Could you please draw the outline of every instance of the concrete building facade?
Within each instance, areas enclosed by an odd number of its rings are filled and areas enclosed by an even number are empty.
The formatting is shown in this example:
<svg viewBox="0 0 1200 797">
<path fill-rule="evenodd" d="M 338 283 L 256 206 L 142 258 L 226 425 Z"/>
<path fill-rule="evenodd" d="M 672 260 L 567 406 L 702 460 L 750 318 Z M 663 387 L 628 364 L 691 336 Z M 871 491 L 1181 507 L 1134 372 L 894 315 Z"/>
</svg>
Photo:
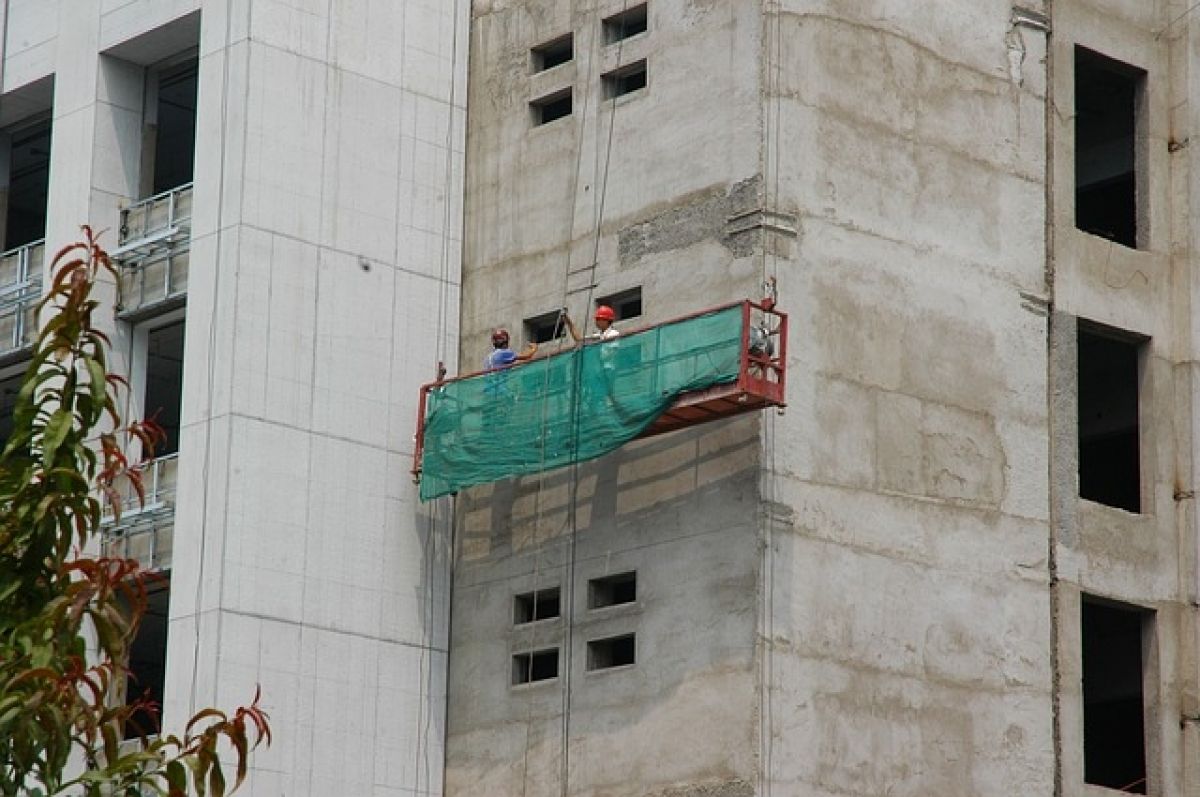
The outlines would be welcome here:
<svg viewBox="0 0 1200 797">
<path fill-rule="evenodd" d="M 276 743 L 255 755 L 248 793 L 266 795 L 404 795 L 441 793 L 445 655 L 446 519 L 417 504 L 408 472 L 418 385 L 434 376 L 439 358 L 454 366 L 463 155 L 466 4 L 428 0 L 387 3 L 242 0 L 10 0 L 0 3 L 0 200 L 6 241 L 0 247 L 2 379 L 17 379 L 35 321 L 28 316 L 48 267 L 43 252 L 77 239 L 80 223 L 91 223 L 121 262 L 121 300 L 111 321 L 116 368 L 132 374 L 131 415 L 156 415 L 169 432 L 167 455 L 147 471 L 150 499 L 109 522 L 104 545 L 115 554 L 136 556 L 165 576 L 133 655 L 138 684 L 164 703 L 164 725 L 175 730 L 199 707 L 247 704 L 260 684 Z"/>
<path fill-rule="evenodd" d="M 1065 0 L 940 3 L 760 0 L 533 0 L 472 4 L 462 310 L 463 362 L 478 362 L 497 322 L 539 337 L 558 306 L 583 319 L 598 298 L 638 296 L 627 329 L 758 293 L 771 277 L 791 318 L 788 407 L 643 441 L 576 469 L 475 488 L 458 495 L 450 651 L 447 794 L 698 795 L 1181 795 L 1196 790 L 1196 613 L 1194 229 L 1191 132 L 1197 14 L 1190 3 Z"/>
</svg>

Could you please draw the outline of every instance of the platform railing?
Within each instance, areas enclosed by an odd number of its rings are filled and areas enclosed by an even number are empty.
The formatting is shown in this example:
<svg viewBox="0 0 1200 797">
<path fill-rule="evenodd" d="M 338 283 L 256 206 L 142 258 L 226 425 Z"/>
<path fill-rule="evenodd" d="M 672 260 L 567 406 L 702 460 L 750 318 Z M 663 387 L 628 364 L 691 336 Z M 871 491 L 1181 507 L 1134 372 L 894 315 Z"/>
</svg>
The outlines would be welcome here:
<svg viewBox="0 0 1200 797">
<path fill-rule="evenodd" d="M 106 525 L 126 525 L 141 515 L 172 509 L 177 482 L 178 454 L 174 453 L 156 458 L 138 468 L 141 475 L 144 499 L 138 495 L 131 483 L 125 483 L 118 491 L 119 513 L 111 506 L 106 507 L 102 523 Z"/>
<path fill-rule="evenodd" d="M 42 295 L 42 271 L 45 255 L 45 240 L 40 240 L 0 253 L 0 356 L 23 349 L 31 344 L 36 333 L 35 307 Z"/>
<path fill-rule="evenodd" d="M 123 210 L 119 245 L 113 254 L 121 266 L 121 313 L 131 314 L 159 304 L 181 301 L 187 293 L 190 257 L 190 230 L 192 207 L 192 184 L 188 183 L 139 202 Z"/>
</svg>

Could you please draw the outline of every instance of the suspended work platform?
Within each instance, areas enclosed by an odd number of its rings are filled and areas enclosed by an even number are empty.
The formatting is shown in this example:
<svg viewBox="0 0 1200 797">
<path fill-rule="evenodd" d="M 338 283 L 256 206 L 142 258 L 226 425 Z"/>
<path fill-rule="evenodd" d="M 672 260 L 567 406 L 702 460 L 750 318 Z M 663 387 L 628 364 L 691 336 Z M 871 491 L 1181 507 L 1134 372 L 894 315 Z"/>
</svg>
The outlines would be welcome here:
<svg viewBox="0 0 1200 797">
<path fill-rule="evenodd" d="M 466 487 L 547 470 L 601 456 L 631 441 L 753 411 L 786 405 L 787 317 L 770 302 L 742 301 L 713 308 L 604 341 L 589 341 L 580 347 L 498 370 L 438 381 L 421 387 L 413 473 L 419 481 L 422 501 L 452 493 Z"/>
</svg>

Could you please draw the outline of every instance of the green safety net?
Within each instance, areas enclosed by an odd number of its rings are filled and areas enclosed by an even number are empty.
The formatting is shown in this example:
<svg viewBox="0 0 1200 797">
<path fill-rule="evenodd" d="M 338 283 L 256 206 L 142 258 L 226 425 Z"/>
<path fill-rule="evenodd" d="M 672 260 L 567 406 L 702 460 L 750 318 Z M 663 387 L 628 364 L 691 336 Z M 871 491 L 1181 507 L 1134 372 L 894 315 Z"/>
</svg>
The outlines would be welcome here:
<svg viewBox="0 0 1200 797">
<path fill-rule="evenodd" d="M 612 451 L 637 437 L 683 393 L 737 380 L 742 336 L 742 306 L 735 306 L 606 341 L 592 343 L 558 355 L 450 382 L 430 391 L 427 399 L 420 490 L 421 500 L 429 500 L 467 487 L 589 460 Z"/>
</svg>

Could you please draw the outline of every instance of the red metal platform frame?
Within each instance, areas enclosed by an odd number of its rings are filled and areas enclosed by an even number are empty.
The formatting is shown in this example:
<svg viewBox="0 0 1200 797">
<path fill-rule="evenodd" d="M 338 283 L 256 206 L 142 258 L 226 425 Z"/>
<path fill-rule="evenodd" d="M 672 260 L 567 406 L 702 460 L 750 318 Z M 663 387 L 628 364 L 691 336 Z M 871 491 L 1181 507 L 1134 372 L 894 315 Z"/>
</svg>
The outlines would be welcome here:
<svg viewBox="0 0 1200 797">
<path fill-rule="evenodd" d="M 776 310 L 772 301 L 741 300 L 717 306 L 624 332 L 629 335 L 739 306 L 741 310 L 741 359 L 736 381 L 684 393 L 636 439 L 641 439 L 753 411 L 786 406 L 786 374 L 788 331 L 788 314 Z M 420 388 L 412 474 L 419 480 L 424 446 L 424 424 L 429 393 L 451 382 L 475 377 L 487 372 L 479 371 L 425 384 Z M 768 351 L 756 354 L 750 351 L 751 335 L 754 328 L 762 328 L 771 344 Z M 585 345 L 593 345 L 602 341 L 585 341 Z M 518 363 L 508 367 L 519 368 L 526 363 Z M 566 352 L 555 352 L 551 357 Z"/>
</svg>

